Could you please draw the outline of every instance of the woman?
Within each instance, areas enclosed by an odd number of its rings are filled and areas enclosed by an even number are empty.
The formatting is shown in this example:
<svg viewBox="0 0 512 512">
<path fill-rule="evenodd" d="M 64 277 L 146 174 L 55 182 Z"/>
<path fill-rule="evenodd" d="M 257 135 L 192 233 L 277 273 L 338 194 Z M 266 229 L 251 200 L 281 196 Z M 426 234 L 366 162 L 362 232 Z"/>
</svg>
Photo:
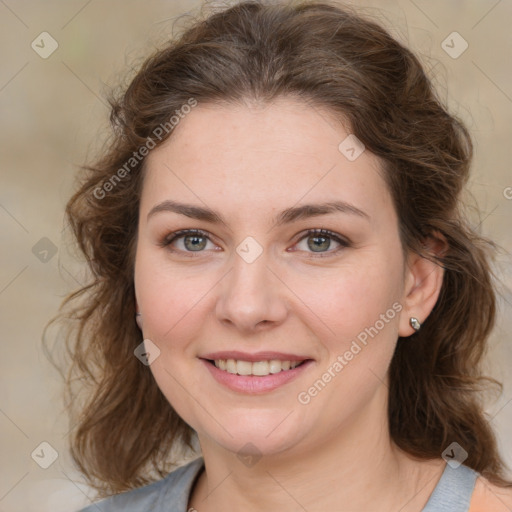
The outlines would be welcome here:
<svg viewBox="0 0 512 512">
<path fill-rule="evenodd" d="M 468 178 L 473 145 L 465 126 L 444 109 L 416 57 L 376 24 L 332 3 L 272 3 L 243 2 L 192 25 L 180 38 L 149 58 L 121 97 L 112 103 L 113 138 L 105 154 L 89 170 L 66 210 L 76 237 L 92 271 L 92 283 L 69 298 L 78 326 L 70 347 L 74 362 L 70 379 L 90 393 L 81 405 L 72 440 L 72 455 L 87 478 L 104 496 L 118 494 L 85 509 L 108 511 L 264 511 L 512 511 L 512 489 L 478 393 L 486 382 L 479 367 L 495 317 L 495 294 L 490 265 L 492 244 L 476 234 L 461 213 L 460 194 Z M 168 474 L 171 450 L 193 446 L 197 439 L 202 456 Z"/>
</svg>

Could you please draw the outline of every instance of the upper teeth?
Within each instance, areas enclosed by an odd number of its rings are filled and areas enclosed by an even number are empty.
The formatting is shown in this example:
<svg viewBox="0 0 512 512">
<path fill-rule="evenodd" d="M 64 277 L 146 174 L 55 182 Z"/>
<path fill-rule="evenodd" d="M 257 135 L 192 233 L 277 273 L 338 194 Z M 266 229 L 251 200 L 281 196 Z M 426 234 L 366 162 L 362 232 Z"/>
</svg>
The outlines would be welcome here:
<svg viewBox="0 0 512 512">
<path fill-rule="evenodd" d="M 292 369 L 301 363 L 301 361 L 289 361 L 273 360 L 252 362 L 240 360 L 228 359 L 220 359 L 214 361 L 215 366 L 232 374 L 247 375 L 265 376 L 270 374 L 279 373 L 280 371 Z"/>
</svg>

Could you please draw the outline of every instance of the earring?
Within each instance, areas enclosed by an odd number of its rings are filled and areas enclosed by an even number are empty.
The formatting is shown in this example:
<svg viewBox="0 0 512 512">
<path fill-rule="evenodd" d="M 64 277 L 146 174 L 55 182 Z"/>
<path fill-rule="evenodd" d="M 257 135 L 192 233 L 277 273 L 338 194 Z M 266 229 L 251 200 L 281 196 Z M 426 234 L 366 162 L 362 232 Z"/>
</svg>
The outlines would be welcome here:
<svg viewBox="0 0 512 512">
<path fill-rule="evenodd" d="M 413 317 L 411 317 L 409 322 L 411 326 L 416 332 L 420 330 L 421 326 L 421 325 L 417 318 Z"/>
</svg>

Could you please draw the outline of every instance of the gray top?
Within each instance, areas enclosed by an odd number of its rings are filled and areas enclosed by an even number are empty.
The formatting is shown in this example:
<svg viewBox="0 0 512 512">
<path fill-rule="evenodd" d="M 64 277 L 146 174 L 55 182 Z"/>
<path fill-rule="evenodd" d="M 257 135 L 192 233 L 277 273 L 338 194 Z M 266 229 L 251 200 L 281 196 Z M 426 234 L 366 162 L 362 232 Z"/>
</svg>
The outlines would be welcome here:
<svg viewBox="0 0 512 512">
<path fill-rule="evenodd" d="M 84 508 L 79 512 L 187 512 L 190 493 L 196 479 L 204 468 L 204 459 L 200 457 L 191 462 L 169 473 L 164 479 L 149 485 L 110 497 Z M 461 465 L 455 468 L 447 464 L 439 481 L 422 512 L 468 512 L 471 498 L 476 480 L 479 474 L 467 466 Z"/>
<path fill-rule="evenodd" d="M 422 512 L 468 512 L 473 491 L 479 473 L 468 467 L 463 465 L 459 465 L 454 468 L 447 463 L 440 480 L 435 488 Z"/>
</svg>

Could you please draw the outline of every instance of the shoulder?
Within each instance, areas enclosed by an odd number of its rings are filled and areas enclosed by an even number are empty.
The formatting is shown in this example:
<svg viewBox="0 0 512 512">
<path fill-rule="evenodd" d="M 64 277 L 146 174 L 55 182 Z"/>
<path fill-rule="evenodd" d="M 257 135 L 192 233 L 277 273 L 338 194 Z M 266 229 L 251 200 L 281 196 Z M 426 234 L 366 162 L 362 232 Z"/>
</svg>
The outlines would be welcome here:
<svg viewBox="0 0 512 512">
<path fill-rule="evenodd" d="M 178 468 L 171 472 L 163 479 L 148 485 L 109 497 L 84 508 L 79 512 L 158 512 L 162 511 L 177 512 L 186 511 L 190 489 L 192 485 L 204 464 L 203 458 L 200 457 Z"/>
<path fill-rule="evenodd" d="M 476 480 L 470 506 L 469 512 L 510 512 L 512 509 L 512 487 L 504 488 L 490 483 L 487 479 L 480 475 Z"/>
</svg>

